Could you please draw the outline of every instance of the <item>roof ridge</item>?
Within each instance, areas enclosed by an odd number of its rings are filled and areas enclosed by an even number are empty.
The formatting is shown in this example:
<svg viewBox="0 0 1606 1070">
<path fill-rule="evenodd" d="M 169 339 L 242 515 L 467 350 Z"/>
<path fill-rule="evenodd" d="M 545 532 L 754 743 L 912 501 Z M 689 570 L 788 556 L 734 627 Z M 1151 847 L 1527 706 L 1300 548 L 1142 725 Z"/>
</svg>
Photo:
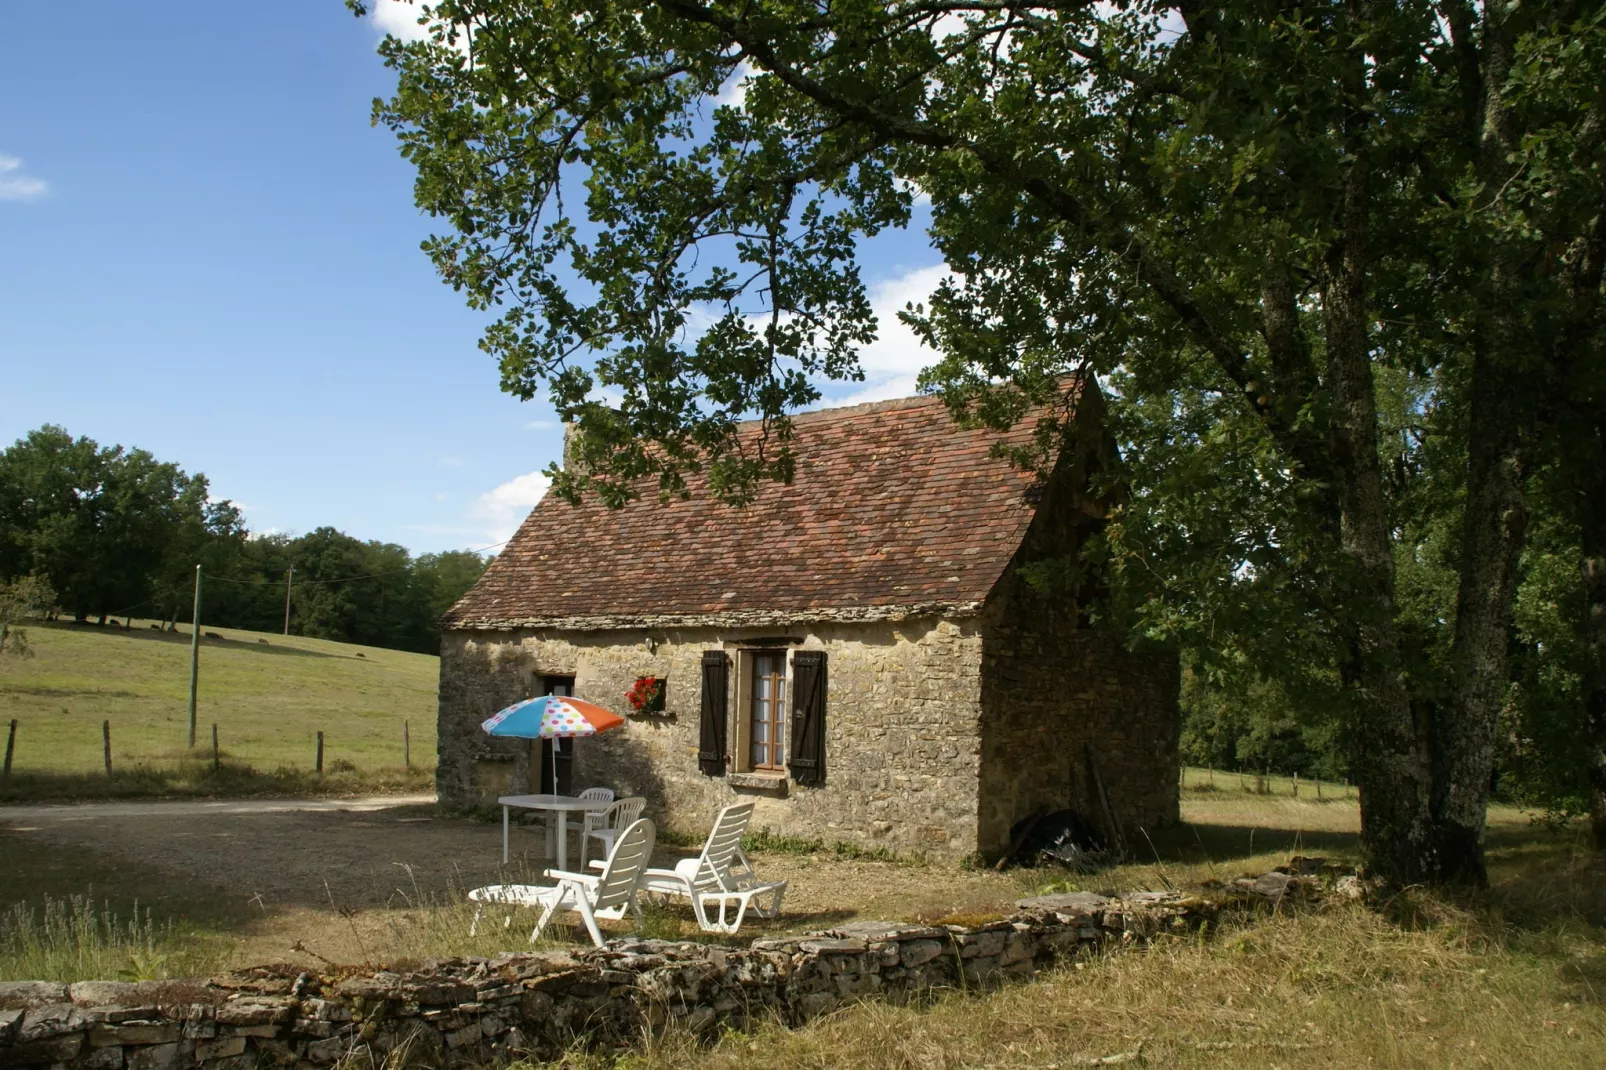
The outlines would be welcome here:
<svg viewBox="0 0 1606 1070">
<path fill-rule="evenodd" d="M 787 416 L 794 423 L 815 423 L 871 413 L 928 407 L 942 402 L 940 396 L 933 394 L 916 394 L 897 398 L 866 402 L 848 406 L 828 406 L 798 411 Z M 742 429 L 760 426 L 763 418 L 737 421 L 736 427 Z"/>
</svg>

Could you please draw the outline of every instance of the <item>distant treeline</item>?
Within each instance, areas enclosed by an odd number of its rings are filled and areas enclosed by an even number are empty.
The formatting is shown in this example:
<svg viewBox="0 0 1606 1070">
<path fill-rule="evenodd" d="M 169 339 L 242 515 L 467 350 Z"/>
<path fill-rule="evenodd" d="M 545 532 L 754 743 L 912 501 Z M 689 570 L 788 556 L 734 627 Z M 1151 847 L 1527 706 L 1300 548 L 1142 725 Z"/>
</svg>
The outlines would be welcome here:
<svg viewBox="0 0 1606 1070">
<path fill-rule="evenodd" d="M 420 652 L 438 650 L 440 616 L 483 572 L 488 560 L 466 550 L 417 556 L 397 544 L 359 540 L 327 526 L 295 538 L 280 534 L 252 535 L 234 503 L 210 498 L 208 480 L 141 450 L 105 446 L 47 424 L 0 452 L 0 583 L 32 574 L 49 578 L 61 613 L 78 620 L 109 621 L 143 616 L 173 623 L 190 621 L 195 565 L 203 565 L 202 623 L 276 632 L 284 625 L 286 578 L 294 567 L 288 630 L 293 634 Z"/>
</svg>

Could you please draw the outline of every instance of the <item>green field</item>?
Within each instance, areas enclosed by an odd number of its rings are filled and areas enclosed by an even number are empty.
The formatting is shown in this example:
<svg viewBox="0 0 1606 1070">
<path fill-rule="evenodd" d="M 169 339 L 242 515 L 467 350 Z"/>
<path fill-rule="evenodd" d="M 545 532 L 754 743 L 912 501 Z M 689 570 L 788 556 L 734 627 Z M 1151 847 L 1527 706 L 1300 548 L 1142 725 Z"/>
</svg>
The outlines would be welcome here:
<svg viewBox="0 0 1606 1070">
<path fill-rule="evenodd" d="M 322 730 L 331 789 L 428 787 L 434 762 L 438 658 L 321 640 L 202 626 L 220 638 L 203 638 L 200 650 L 197 750 L 187 749 L 190 634 L 163 634 L 137 619 L 132 630 L 60 623 L 28 627 L 34 657 L 0 662 L 0 722 L 19 722 L 8 796 L 206 791 L 208 786 L 189 784 L 212 767 L 211 726 L 217 724 L 223 765 L 240 788 L 268 790 L 273 784 L 246 782 L 275 775 L 285 788 L 314 769 L 317 733 Z M 111 790 L 104 772 L 102 723 L 110 721 L 113 770 L 123 790 Z M 403 772 L 404 724 L 410 733 L 413 774 Z"/>
</svg>

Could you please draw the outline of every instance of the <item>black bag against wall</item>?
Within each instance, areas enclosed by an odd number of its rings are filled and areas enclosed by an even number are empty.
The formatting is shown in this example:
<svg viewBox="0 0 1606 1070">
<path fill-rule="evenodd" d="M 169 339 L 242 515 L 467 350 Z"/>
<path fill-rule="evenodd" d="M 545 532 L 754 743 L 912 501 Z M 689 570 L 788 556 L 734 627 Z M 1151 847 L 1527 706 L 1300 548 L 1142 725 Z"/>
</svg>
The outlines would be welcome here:
<svg viewBox="0 0 1606 1070">
<path fill-rule="evenodd" d="M 793 709 L 789 767 L 793 777 L 799 784 L 816 785 L 823 783 L 826 771 L 825 748 L 825 725 L 827 678 L 826 655 L 820 651 L 798 651 L 793 655 L 792 666 Z"/>
<path fill-rule="evenodd" d="M 701 697 L 698 758 L 701 771 L 708 776 L 723 776 L 726 772 L 727 735 L 729 693 L 729 659 L 723 651 L 705 651 L 701 661 Z"/>
</svg>

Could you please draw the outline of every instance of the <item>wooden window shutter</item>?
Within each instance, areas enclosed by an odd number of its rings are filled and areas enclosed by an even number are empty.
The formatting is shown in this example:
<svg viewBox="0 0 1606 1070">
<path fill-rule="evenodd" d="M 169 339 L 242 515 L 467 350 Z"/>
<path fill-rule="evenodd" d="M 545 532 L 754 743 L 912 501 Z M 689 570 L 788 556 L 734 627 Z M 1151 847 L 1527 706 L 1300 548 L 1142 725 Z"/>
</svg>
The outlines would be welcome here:
<svg viewBox="0 0 1606 1070">
<path fill-rule="evenodd" d="M 706 776 L 723 776 L 726 772 L 729 664 L 726 654 L 721 651 L 705 651 L 701 661 L 701 706 L 698 759 L 701 770 Z"/>
<path fill-rule="evenodd" d="M 793 655 L 792 670 L 793 715 L 789 766 L 793 777 L 799 784 L 816 785 L 823 783 L 826 769 L 825 752 L 825 726 L 827 679 L 826 654 L 820 651 L 798 651 Z"/>
</svg>

